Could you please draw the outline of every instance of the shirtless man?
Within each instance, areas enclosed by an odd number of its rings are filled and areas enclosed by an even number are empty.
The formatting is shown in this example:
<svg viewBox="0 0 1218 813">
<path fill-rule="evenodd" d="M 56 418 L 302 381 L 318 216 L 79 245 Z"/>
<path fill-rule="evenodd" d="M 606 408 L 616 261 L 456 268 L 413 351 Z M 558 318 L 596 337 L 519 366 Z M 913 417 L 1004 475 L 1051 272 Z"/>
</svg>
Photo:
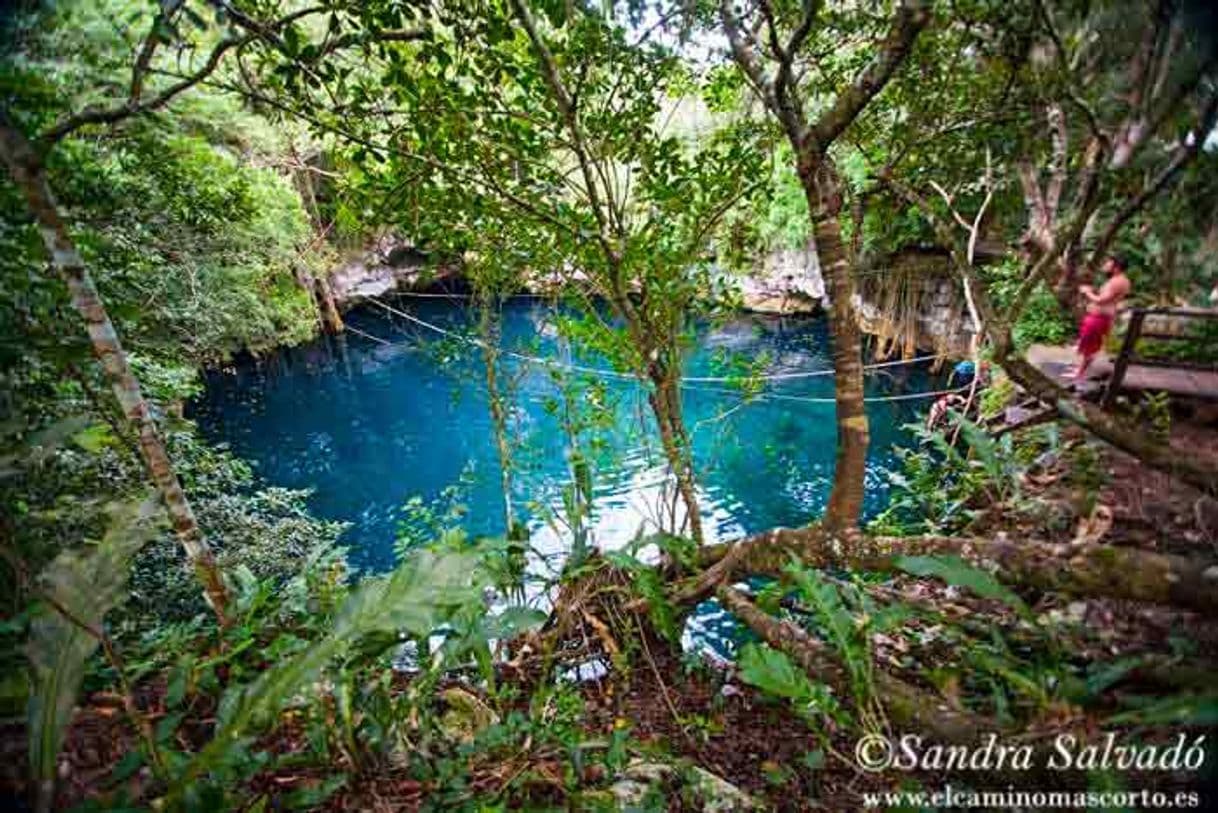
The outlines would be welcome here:
<svg viewBox="0 0 1218 813">
<path fill-rule="evenodd" d="M 1087 311 L 1081 323 L 1077 348 L 1080 360 L 1073 374 L 1074 381 L 1083 380 L 1089 367 L 1111 329 L 1120 303 L 1130 293 L 1131 285 L 1124 261 L 1118 257 L 1109 256 L 1102 267 L 1108 278 L 1098 292 L 1090 285 L 1081 285 L 1078 290 L 1088 301 Z"/>
</svg>

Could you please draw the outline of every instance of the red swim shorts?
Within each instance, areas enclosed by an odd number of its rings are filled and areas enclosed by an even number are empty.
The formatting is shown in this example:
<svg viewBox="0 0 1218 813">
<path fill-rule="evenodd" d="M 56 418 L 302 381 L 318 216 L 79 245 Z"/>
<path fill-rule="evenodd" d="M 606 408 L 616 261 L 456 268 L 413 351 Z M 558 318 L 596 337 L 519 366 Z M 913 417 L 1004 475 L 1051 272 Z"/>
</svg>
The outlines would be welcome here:
<svg viewBox="0 0 1218 813">
<path fill-rule="evenodd" d="M 1102 348 L 1105 338 L 1113 326 L 1113 317 L 1107 314 L 1097 313 L 1090 313 L 1085 315 L 1080 326 L 1077 349 L 1080 354 L 1086 356 L 1094 355 Z"/>
</svg>

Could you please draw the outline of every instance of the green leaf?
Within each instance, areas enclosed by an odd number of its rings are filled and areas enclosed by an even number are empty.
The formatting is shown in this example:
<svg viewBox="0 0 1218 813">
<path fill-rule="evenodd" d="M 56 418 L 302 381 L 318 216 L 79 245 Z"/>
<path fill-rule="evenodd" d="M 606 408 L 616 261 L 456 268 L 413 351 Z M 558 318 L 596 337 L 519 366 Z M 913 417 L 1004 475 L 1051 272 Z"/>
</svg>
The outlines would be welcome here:
<svg viewBox="0 0 1218 813">
<path fill-rule="evenodd" d="M 27 654 L 31 671 L 31 690 L 27 710 L 30 770 L 41 794 L 52 792 L 57 760 L 84 675 L 86 664 L 100 644 L 96 637 L 80 627 L 80 623 L 99 629 L 107 612 L 119 603 L 124 594 L 131 561 L 157 529 L 150 517 L 159 513 L 157 499 L 151 498 L 118 504 L 110 509 L 111 522 L 101 541 L 92 548 L 66 550 L 53 560 L 39 576 L 39 587 L 50 600 L 31 621 Z M 55 605 L 71 614 L 70 621 Z"/>
<path fill-rule="evenodd" d="M 116 439 L 112 430 L 106 423 L 94 424 L 72 436 L 72 441 L 83 450 L 91 454 L 98 454 L 108 447 L 114 445 Z"/>
<path fill-rule="evenodd" d="M 510 638 L 537 627 L 544 623 L 548 617 L 546 613 L 534 608 L 519 606 L 510 606 L 496 616 L 488 616 L 485 621 L 484 632 L 488 638 Z"/>
<path fill-rule="evenodd" d="M 155 731 L 155 738 L 158 743 L 167 742 L 176 731 L 185 715 L 184 711 L 167 715 L 158 722 Z"/>
<path fill-rule="evenodd" d="M 168 709 L 176 708 L 184 698 L 191 674 L 194 668 L 194 656 L 186 653 L 179 661 L 171 671 L 168 677 L 165 704 Z"/>
<path fill-rule="evenodd" d="M 318 807 L 343 786 L 347 781 L 347 776 L 343 774 L 338 774 L 327 778 L 315 786 L 297 788 L 285 796 L 282 803 L 287 810 L 306 810 Z"/>
<path fill-rule="evenodd" d="M 239 690 L 231 686 L 221 703 L 221 724 L 211 742 L 195 758 L 171 792 L 170 799 L 176 803 L 199 778 L 230 758 L 232 749 L 243 744 L 249 731 L 272 720 L 279 711 L 319 675 L 329 662 L 364 639 L 378 636 L 394 642 L 401 634 L 418 639 L 426 637 L 453 618 L 482 603 L 482 589 L 489 581 L 473 549 L 440 551 L 420 550 L 410 555 L 388 577 L 366 580 L 345 600 L 327 634 L 302 651 L 264 672 L 257 680 Z"/>
<path fill-rule="evenodd" d="M 825 755 L 823 749 L 816 749 L 806 753 L 802 760 L 805 767 L 812 771 L 818 771 L 824 768 L 825 762 Z"/>
<path fill-rule="evenodd" d="M 1145 663 L 1145 658 L 1135 656 L 1120 659 L 1110 663 L 1095 665 L 1087 676 L 1085 682 L 1085 687 L 1088 697 L 1096 698 L 1107 689 L 1122 680 L 1125 676 Z"/>
<path fill-rule="evenodd" d="M 1152 725 L 1185 725 L 1206 727 L 1218 725 L 1218 697 L 1211 695 L 1197 695 L 1187 694 L 1168 698 L 1151 700 L 1141 707 L 1115 715 L 1106 722 L 1115 725 L 1131 724 Z"/>
<path fill-rule="evenodd" d="M 897 558 L 895 564 L 899 569 L 916 576 L 937 578 L 949 584 L 967 589 L 980 597 L 1001 601 L 1027 618 L 1032 616 L 1031 611 L 1023 601 L 1009 589 L 997 581 L 993 575 L 966 562 L 958 556 L 902 556 Z"/>
<path fill-rule="evenodd" d="M 61 447 L 79 433 L 85 432 L 92 423 L 87 416 L 76 415 L 58 420 L 31 435 L 22 442 L 21 446 L 32 451 L 37 457 L 42 453 L 53 451 Z"/>
<path fill-rule="evenodd" d="M 118 783 L 122 782 L 134 775 L 144 764 L 144 754 L 139 748 L 128 750 L 111 771 L 109 778 L 111 782 Z"/>
<path fill-rule="evenodd" d="M 786 654 L 768 646 L 750 643 L 741 648 L 738 661 L 741 677 L 745 682 L 756 687 L 769 694 L 799 702 L 814 696 L 815 692 L 809 679 L 790 659 Z"/>
</svg>

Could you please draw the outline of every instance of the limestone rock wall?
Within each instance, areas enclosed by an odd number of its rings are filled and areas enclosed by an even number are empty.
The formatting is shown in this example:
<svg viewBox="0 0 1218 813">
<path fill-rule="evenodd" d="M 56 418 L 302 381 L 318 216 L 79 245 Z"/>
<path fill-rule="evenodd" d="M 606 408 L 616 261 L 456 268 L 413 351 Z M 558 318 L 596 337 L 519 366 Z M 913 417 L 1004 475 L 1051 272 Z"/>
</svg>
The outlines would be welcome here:
<svg viewBox="0 0 1218 813">
<path fill-rule="evenodd" d="M 827 295 L 814 242 L 810 241 L 800 249 L 780 249 L 768 253 L 754 272 L 742 280 L 741 287 L 745 308 L 754 312 L 786 314 L 812 313 L 827 304 Z"/>
<path fill-rule="evenodd" d="M 960 284 L 942 254 L 908 249 L 878 261 L 862 273 L 855 302 L 864 330 L 890 345 L 890 351 L 908 354 L 931 351 L 954 357 L 968 356 L 973 328 Z M 330 282 L 339 305 L 350 305 L 367 296 L 378 296 L 394 290 L 418 290 L 436 285 L 464 289 L 458 266 L 437 266 L 400 236 L 387 235 L 348 257 L 331 272 Z M 828 297 L 814 243 L 810 240 L 803 248 L 773 250 L 763 257 L 753 272 L 740 281 L 744 307 L 753 312 L 790 315 L 815 313 L 828 305 Z"/>
<path fill-rule="evenodd" d="M 409 290 L 456 279 L 459 275 L 457 268 L 444 266 L 436 267 L 427 256 L 416 250 L 408 240 L 394 235 L 386 235 L 374 241 L 360 251 L 350 254 L 330 272 L 330 282 L 335 298 L 340 305 L 350 305 L 367 296 L 378 296 L 396 290 Z"/>
</svg>

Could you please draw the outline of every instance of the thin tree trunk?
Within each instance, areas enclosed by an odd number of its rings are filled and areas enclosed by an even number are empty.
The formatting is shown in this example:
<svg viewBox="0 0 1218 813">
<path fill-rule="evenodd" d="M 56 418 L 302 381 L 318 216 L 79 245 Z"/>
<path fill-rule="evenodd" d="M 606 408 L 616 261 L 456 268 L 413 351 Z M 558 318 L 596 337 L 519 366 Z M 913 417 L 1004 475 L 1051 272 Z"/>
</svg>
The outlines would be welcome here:
<svg viewBox="0 0 1218 813">
<path fill-rule="evenodd" d="M 334 334 L 341 333 L 345 328 L 341 315 L 338 309 L 334 295 L 327 276 L 323 273 L 313 276 L 315 291 L 315 296 L 323 325 L 327 332 Z"/>
<path fill-rule="evenodd" d="M 682 413 L 678 386 L 668 365 L 653 362 L 648 373 L 652 386 L 648 399 L 656 418 L 663 449 L 675 478 L 678 491 L 686 508 L 687 520 L 691 536 L 698 545 L 703 544 L 704 539 L 692 460 L 692 452 Z"/>
<path fill-rule="evenodd" d="M 151 476 L 162 496 L 176 533 L 204 588 L 206 598 L 222 625 L 227 625 L 228 592 L 210 548 L 202 534 L 137 380 L 130 367 L 118 336 L 85 265 L 60 215 L 40 161 L 23 135 L 5 122 L 0 127 L 0 151 L 16 186 L 21 191 L 38 226 L 51 258 L 51 265 L 67 283 L 74 307 L 82 316 L 93 347 L 125 417 L 137 432 L 139 449 Z"/>
<path fill-rule="evenodd" d="M 1164 245 L 1159 283 L 1161 303 L 1167 306 L 1172 306 L 1176 304 L 1175 291 L 1175 279 L 1178 255 L 1178 244 L 1174 234 L 1169 234 Z"/>
<path fill-rule="evenodd" d="M 567 506 L 567 521 L 572 533 L 572 548 L 568 568 L 578 567 L 586 560 L 588 553 L 589 529 L 587 521 L 590 517 L 592 496 L 591 473 L 590 465 L 583 455 L 579 439 L 579 430 L 573 417 L 577 408 L 574 402 L 569 380 L 564 379 L 561 384 L 563 407 L 561 426 L 568 443 L 567 457 L 570 479 L 571 497 Z M 560 330 L 559 335 L 559 349 L 563 366 L 570 367 L 572 360 L 570 345 Z"/>
<path fill-rule="evenodd" d="M 480 300 L 479 326 L 489 407 L 495 444 L 501 469 L 501 487 L 504 511 L 504 529 L 508 538 L 512 538 L 516 522 L 512 502 L 512 463 L 510 446 L 508 440 L 507 415 L 498 377 L 499 346 L 501 333 L 496 303 L 487 298 Z"/>
<path fill-rule="evenodd" d="M 499 379 L 499 369 L 502 317 L 499 297 L 478 292 L 479 328 L 485 371 L 489 410 L 492 420 L 492 428 L 501 470 L 500 478 L 504 513 L 504 537 L 507 542 L 508 562 L 511 584 L 510 588 L 519 600 L 523 601 L 525 588 L 526 552 L 525 540 L 529 537 L 526 528 L 516 520 L 513 505 L 512 471 L 513 465 L 509 440 L 508 413 Z"/>
<path fill-rule="evenodd" d="M 344 330 L 344 325 L 334 297 L 327 273 L 315 274 L 310 270 L 302 269 L 305 280 L 311 287 L 310 293 L 314 301 L 324 329 L 328 333 L 337 334 Z M 293 153 L 300 165 L 292 175 L 313 229 L 317 234 L 316 242 L 323 240 L 331 228 L 323 226 L 311 173 L 307 161 L 297 157 L 293 146 Z"/>
<path fill-rule="evenodd" d="M 830 299 L 829 319 L 833 342 L 837 442 L 834 482 L 823 521 L 828 526 L 845 528 L 857 525 L 863 506 L 869 431 L 865 410 L 861 331 L 853 303 L 854 287 L 849 260 L 842 240 L 838 215 L 841 206 L 840 193 L 834 171 L 827 158 L 819 160 L 806 156 L 800 160 L 799 174 L 808 204 L 821 271 L 828 284 Z"/>
<path fill-rule="evenodd" d="M 697 498 L 697 488 L 696 475 L 693 462 L 693 451 L 692 442 L 685 424 L 679 381 L 674 377 L 667 389 L 670 419 L 672 427 L 672 433 L 681 457 L 682 473 L 677 479 L 680 494 L 686 507 L 691 536 L 699 546 L 704 543 L 704 531 L 701 520 L 700 505 Z"/>
<path fill-rule="evenodd" d="M 842 242 L 838 216 L 842 206 L 839 180 L 827 151 L 884 87 L 905 60 L 919 34 L 930 20 L 930 4 L 922 0 L 899 3 L 885 38 L 877 44 L 875 56 L 830 100 L 816 99 L 821 112 L 811 124 L 804 122 L 804 103 L 795 66 L 796 54 L 815 24 L 821 5 L 805 2 L 801 23 L 793 30 L 785 48 L 780 44 L 771 18 L 768 58 L 778 64 L 772 78 L 759 64 L 757 50 L 764 47 L 756 36 L 746 35 L 731 1 L 721 0 L 720 17 L 737 65 L 760 92 L 768 108 L 782 126 L 797 157 L 796 169 L 807 200 L 812 229 L 831 300 L 829 316 L 834 345 L 837 444 L 834 483 L 822 522 L 843 529 L 857 525 L 862 510 L 869 434 L 865 411 L 861 353 L 861 333 L 854 310 L 850 262 Z"/>
<path fill-rule="evenodd" d="M 1059 262 L 1059 271 L 1057 280 L 1052 289 L 1055 299 L 1062 310 L 1077 321 L 1085 311 L 1084 303 L 1078 291 L 1080 280 L 1077 258 L 1065 255 L 1073 253 L 1068 249 Z"/>
</svg>

